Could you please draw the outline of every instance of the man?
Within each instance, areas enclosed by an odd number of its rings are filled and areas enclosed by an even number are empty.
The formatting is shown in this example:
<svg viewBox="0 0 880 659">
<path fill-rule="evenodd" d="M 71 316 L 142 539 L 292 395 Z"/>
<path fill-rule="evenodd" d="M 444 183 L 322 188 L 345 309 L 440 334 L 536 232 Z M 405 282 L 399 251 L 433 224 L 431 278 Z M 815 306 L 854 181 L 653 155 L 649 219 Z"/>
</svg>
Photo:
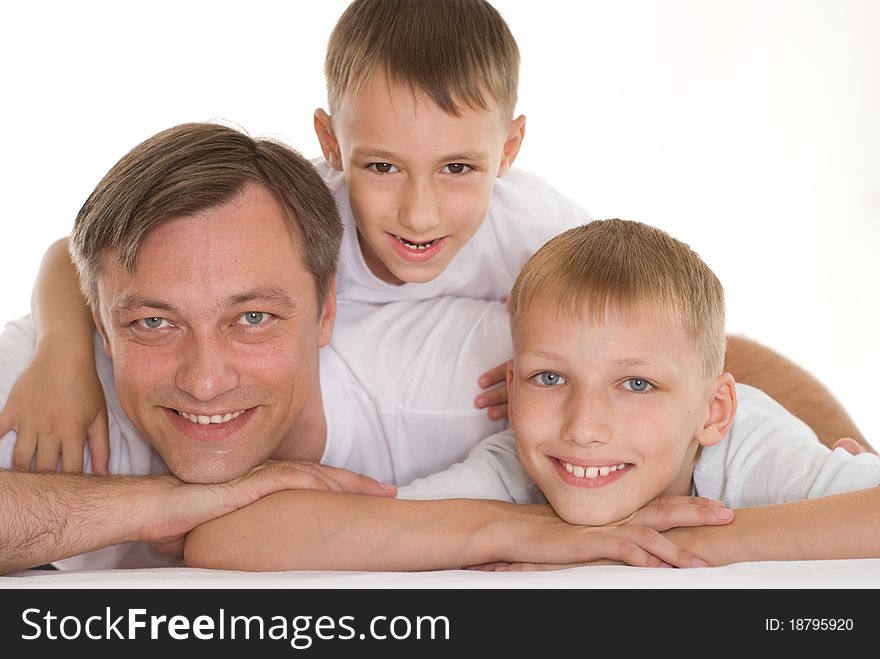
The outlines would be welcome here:
<svg viewBox="0 0 880 659">
<path fill-rule="evenodd" d="M 228 127 L 192 123 L 167 130 L 140 144 L 110 170 L 78 214 L 70 248 L 97 328 L 96 365 L 108 403 L 111 444 L 110 477 L 0 471 L 0 573 L 74 557 L 65 567 L 94 568 L 147 565 L 143 542 L 179 555 L 183 536 L 195 527 L 282 489 L 334 490 L 340 497 L 308 498 L 310 532 L 303 534 L 302 564 L 343 567 L 353 545 L 386 549 L 366 557 L 382 568 L 448 567 L 496 561 L 571 563 L 607 558 L 639 565 L 695 565 L 697 559 L 656 532 L 675 525 L 729 522 L 710 502 L 690 499 L 647 507 L 626 524 L 597 528 L 569 527 L 545 509 L 479 501 L 406 502 L 389 500 L 395 489 L 357 474 L 316 464 L 343 440 L 350 455 L 337 455 L 336 463 L 369 466 L 370 456 L 389 450 L 382 432 L 367 432 L 381 414 L 339 356 L 327 349 L 336 313 L 333 277 L 342 229 L 330 194 L 310 164 L 284 145 L 252 139 Z M 33 350 L 33 326 L 25 319 L 9 325 L 0 339 L 0 402 L 5 400 Z M 14 432 L 0 440 L 0 466 L 11 465 Z M 407 456 L 391 459 L 391 471 L 406 470 Z M 373 543 L 363 543 L 366 523 Z M 342 495 L 342 491 L 380 496 Z"/>
</svg>

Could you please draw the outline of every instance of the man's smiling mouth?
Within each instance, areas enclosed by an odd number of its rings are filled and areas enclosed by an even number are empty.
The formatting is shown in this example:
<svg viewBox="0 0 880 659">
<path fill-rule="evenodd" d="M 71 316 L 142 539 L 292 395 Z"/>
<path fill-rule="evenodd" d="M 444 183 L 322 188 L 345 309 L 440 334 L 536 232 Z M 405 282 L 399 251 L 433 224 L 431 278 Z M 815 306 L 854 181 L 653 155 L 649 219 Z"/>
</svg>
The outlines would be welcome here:
<svg viewBox="0 0 880 659">
<path fill-rule="evenodd" d="M 247 410 L 242 410 L 230 413 L 207 415 L 190 413 L 179 410 L 175 410 L 180 416 L 195 424 L 204 425 L 225 423 L 240 416 Z"/>
</svg>

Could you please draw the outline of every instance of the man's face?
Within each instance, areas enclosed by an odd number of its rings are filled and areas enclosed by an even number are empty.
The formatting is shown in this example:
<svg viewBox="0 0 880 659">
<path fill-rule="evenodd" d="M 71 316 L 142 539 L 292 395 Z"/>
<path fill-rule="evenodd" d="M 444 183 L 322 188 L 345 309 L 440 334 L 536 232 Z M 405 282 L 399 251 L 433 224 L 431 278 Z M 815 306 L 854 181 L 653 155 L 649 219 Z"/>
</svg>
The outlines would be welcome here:
<svg viewBox="0 0 880 659">
<path fill-rule="evenodd" d="M 415 95 L 406 87 L 388 85 L 385 76 L 377 73 L 359 95 L 345 99 L 333 118 L 332 135 L 318 128 L 325 151 L 335 151 L 329 162 L 344 171 L 351 206 L 357 224 L 360 247 L 373 274 L 388 283 L 427 282 L 438 276 L 479 228 L 486 215 L 494 182 L 512 163 L 521 141 L 524 119 L 503 120 L 499 110 L 483 111 L 465 109 L 459 117 L 449 115 L 423 94 Z"/>
<path fill-rule="evenodd" d="M 320 458 L 325 440 L 318 374 L 318 348 L 329 341 L 335 309 L 332 289 L 321 312 L 317 309 L 315 282 L 305 267 L 285 221 L 282 208 L 267 190 L 253 184 L 227 204 L 190 216 L 170 219 L 149 233 L 140 245 L 136 273 L 131 275 L 109 254 L 99 275 L 99 318 L 105 337 L 105 348 L 112 360 L 120 404 L 131 421 L 148 438 L 174 474 L 192 482 L 222 482 L 239 476 L 271 457 Z"/>
<path fill-rule="evenodd" d="M 650 312 L 626 319 L 611 310 L 600 324 L 568 317 L 540 304 L 520 315 L 514 337 L 514 363 L 508 374 L 512 423 L 521 462 L 561 517 L 574 524 L 599 525 L 621 520 L 660 494 L 689 494 L 699 430 L 707 420 L 712 380 L 703 375 L 702 362 L 693 341 L 679 325 Z"/>
</svg>

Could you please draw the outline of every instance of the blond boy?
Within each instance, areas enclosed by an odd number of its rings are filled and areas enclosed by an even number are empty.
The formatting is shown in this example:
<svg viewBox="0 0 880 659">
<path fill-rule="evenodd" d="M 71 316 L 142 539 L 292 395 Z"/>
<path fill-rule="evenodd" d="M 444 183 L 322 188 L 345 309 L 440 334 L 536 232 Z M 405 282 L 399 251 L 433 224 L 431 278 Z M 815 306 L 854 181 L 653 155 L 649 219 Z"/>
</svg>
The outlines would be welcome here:
<svg viewBox="0 0 880 659">
<path fill-rule="evenodd" d="M 730 373 L 723 372 L 725 348 L 723 290 L 716 277 L 690 248 L 659 230 L 633 221 L 607 220 L 572 229 L 550 241 L 529 260 L 515 284 L 509 302 L 514 355 L 508 374 L 510 429 L 480 443 L 465 462 L 399 489 L 399 498 L 474 497 L 529 503 L 550 503 L 559 516 L 572 524 L 599 525 L 623 520 L 656 496 L 694 494 L 721 500 L 731 508 L 765 506 L 874 487 L 880 482 L 880 458 L 873 454 L 852 455 L 842 450 L 832 451 L 819 443 L 810 429 L 796 418 L 773 412 L 779 405 L 755 388 L 736 384 Z M 741 556 L 729 555 L 719 561 L 779 558 L 834 558 L 877 555 L 877 534 L 848 530 L 848 541 L 826 539 L 828 520 L 816 519 L 806 534 L 794 535 L 765 555 L 760 542 Z M 737 400 L 768 411 L 741 421 L 749 425 L 737 431 Z M 869 522 L 859 511 L 851 521 Z M 710 547 L 700 555 L 713 557 Z"/>
</svg>

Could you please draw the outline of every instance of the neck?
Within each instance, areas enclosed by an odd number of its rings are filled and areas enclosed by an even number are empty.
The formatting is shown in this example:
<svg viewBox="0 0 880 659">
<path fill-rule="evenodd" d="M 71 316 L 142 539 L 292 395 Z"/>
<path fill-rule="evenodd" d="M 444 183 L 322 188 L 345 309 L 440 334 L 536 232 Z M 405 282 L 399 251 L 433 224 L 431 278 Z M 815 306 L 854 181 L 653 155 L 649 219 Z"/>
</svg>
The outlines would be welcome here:
<svg viewBox="0 0 880 659">
<path fill-rule="evenodd" d="M 296 419 L 291 429 L 270 457 L 276 460 L 301 460 L 319 462 L 323 455 L 327 440 L 327 425 L 323 405 L 320 387 L 318 386 L 312 396 L 306 400 L 301 413 Z"/>
</svg>

